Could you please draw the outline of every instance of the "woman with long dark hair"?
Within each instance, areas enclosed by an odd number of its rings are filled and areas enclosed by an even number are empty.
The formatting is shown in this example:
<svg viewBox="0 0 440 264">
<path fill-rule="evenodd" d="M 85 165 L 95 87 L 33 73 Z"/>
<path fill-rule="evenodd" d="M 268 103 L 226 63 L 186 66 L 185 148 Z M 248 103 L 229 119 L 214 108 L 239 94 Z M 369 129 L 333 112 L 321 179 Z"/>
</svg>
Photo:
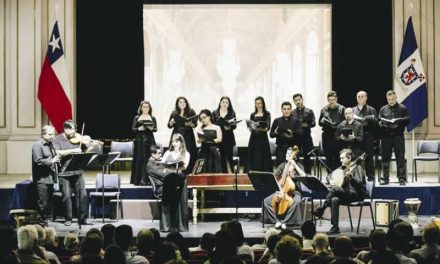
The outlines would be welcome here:
<svg viewBox="0 0 440 264">
<path fill-rule="evenodd" d="M 230 122 L 236 121 L 236 115 L 233 109 L 231 101 L 228 96 L 223 96 L 220 100 L 217 109 L 212 112 L 213 118 L 216 125 L 220 126 L 223 135 L 223 139 L 219 146 L 220 150 L 222 170 L 223 173 L 227 173 L 228 171 L 232 171 L 233 165 L 233 149 L 236 144 L 235 138 L 233 130 L 238 126 L 234 123 L 230 124 Z"/>
<path fill-rule="evenodd" d="M 269 131 L 271 122 L 271 117 L 270 112 L 266 110 L 265 102 L 263 97 L 260 96 L 255 99 L 255 110 L 250 116 L 250 120 L 256 124 L 255 129 L 250 129 L 251 133 L 248 145 L 247 165 L 245 171 L 264 171 L 273 172 L 273 166 L 271 158 L 271 154 L 268 136 L 267 133 Z"/>
<path fill-rule="evenodd" d="M 187 151 L 184 138 L 181 134 L 177 133 L 172 136 L 171 144 L 169 148 L 165 153 L 161 161 L 165 163 L 176 163 L 169 168 L 172 172 L 164 177 L 161 211 L 160 226 L 160 231 L 165 232 L 179 232 L 188 231 L 188 215 L 187 192 L 186 174 L 184 172 L 188 165 L 190 160 L 190 153 Z"/>
<path fill-rule="evenodd" d="M 202 144 L 198 155 L 198 159 L 203 159 L 205 160 L 203 165 L 202 172 L 211 173 L 219 173 L 222 171 L 221 166 L 221 160 L 219 148 L 219 145 L 222 141 L 222 133 L 221 128 L 213 123 L 213 119 L 211 111 L 207 109 L 202 109 L 199 115 L 200 126 L 197 128 L 198 142 Z"/>
<path fill-rule="evenodd" d="M 140 105 L 137 111 L 137 115 L 133 118 L 132 130 L 135 135 L 132 166 L 131 177 L 130 183 L 137 185 L 146 185 L 147 181 L 146 176 L 146 164 L 150 156 L 150 146 L 156 144 L 155 139 L 153 133 L 157 131 L 157 125 L 156 118 L 152 114 L 152 109 L 151 105 L 149 101 L 141 101 Z"/>
<path fill-rule="evenodd" d="M 172 128 L 172 135 L 178 133 L 182 135 L 185 141 L 187 150 L 190 154 L 190 161 L 186 170 L 189 174 L 192 170 L 197 156 L 197 146 L 195 140 L 194 132 L 193 128 L 197 126 L 197 116 L 194 110 L 190 106 L 188 101 L 185 97 L 181 96 L 176 99 L 175 108 L 172 112 L 169 119 L 168 124 L 168 128 Z"/>
</svg>

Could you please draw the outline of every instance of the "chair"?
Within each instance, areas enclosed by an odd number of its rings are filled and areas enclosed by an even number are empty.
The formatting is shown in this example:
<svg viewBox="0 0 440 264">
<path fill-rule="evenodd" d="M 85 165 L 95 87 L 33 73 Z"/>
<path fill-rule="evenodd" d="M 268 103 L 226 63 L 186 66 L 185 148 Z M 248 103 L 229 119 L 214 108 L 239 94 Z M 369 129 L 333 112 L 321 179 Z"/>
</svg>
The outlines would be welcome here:
<svg viewBox="0 0 440 264">
<path fill-rule="evenodd" d="M 439 156 L 440 152 L 440 141 L 434 140 L 422 140 L 418 142 L 417 147 L 417 155 L 413 157 L 413 167 L 412 182 L 414 182 L 414 178 L 415 176 L 415 181 L 417 181 L 417 161 L 439 161 L 439 167 L 438 174 L 439 172 L 438 178 L 440 183 L 440 160 Z M 430 154 L 428 155 L 423 155 L 425 154 Z"/>
<path fill-rule="evenodd" d="M 362 210 L 364 206 L 369 206 L 373 225 L 373 229 L 375 230 L 375 224 L 372 207 L 373 201 L 373 193 L 375 186 L 375 182 L 373 181 L 367 181 L 366 184 L 367 191 L 370 197 L 369 199 L 365 199 L 361 201 L 352 202 L 346 205 L 348 210 L 351 228 L 352 233 L 353 229 L 352 220 L 350 208 L 353 207 L 360 207 L 359 217 L 358 219 L 357 232 L 355 233 L 359 234 L 359 230 L 362 213 Z"/>
<path fill-rule="evenodd" d="M 112 141 L 111 143 L 110 152 L 120 152 L 121 154 L 116 160 L 115 158 L 115 162 L 131 162 L 133 159 L 133 152 L 134 146 L 133 141 L 124 142 L 120 142 Z"/>
<path fill-rule="evenodd" d="M 119 210 L 121 210 L 121 216 L 122 214 L 122 207 L 120 201 L 121 192 L 120 189 L 120 174 L 104 174 L 104 176 L 99 172 L 96 177 L 95 186 L 95 191 L 89 193 L 89 199 L 95 198 L 100 200 L 104 195 L 104 198 L 115 197 L 117 202 L 116 211 L 116 220 L 120 219 L 119 218 Z M 91 203 L 89 203 L 89 215 L 91 215 Z"/>
</svg>

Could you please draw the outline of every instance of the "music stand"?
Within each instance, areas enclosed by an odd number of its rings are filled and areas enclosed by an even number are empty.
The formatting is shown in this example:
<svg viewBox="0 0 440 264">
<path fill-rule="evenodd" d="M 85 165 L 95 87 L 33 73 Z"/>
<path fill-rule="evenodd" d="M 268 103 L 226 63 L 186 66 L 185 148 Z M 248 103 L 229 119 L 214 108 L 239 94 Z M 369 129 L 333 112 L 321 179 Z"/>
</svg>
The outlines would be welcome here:
<svg viewBox="0 0 440 264">
<path fill-rule="evenodd" d="M 262 190 L 274 193 L 277 191 L 280 191 L 280 187 L 273 173 L 272 172 L 250 171 L 247 174 L 255 190 Z"/>
<path fill-rule="evenodd" d="M 312 213 L 314 209 L 313 197 L 314 198 L 318 193 L 320 201 L 320 205 L 322 205 L 322 197 L 327 195 L 329 190 L 328 191 L 328 187 L 323 184 L 317 177 L 305 176 L 297 176 L 296 179 L 309 189 L 311 190 L 311 197 Z M 313 216 L 312 219 L 314 220 Z"/>
<path fill-rule="evenodd" d="M 107 154 L 94 155 L 92 159 L 88 162 L 87 166 L 90 167 L 95 167 L 99 166 L 102 167 L 102 184 L 101 188 L 102 196 L 102 202 L 103 206 L 102 211 L 102 222 L 105 223 L 104 206 L 105 200 L 104 187 L 105 189 L 104 182 L 104 177 L 106 169 L 107 168 L 119 157 L 121 153 L 119 152 L 111 152 Z M 116 210 L 120 210 L 117 207 Z"/>
<path fill-rule="evenodd" d="M 80 171 L 82 176 L 82 172 L 84 171 L 94 154 L 95 153 L 81 153 L 77 154 L 70 154 L 63 157 L 63 161 L 64 161 L 63 165 L 60 170 L 61 173 Z M 79 229 L 81 229 L 81 222 L 80 218 L 81 214 L 81 197 L 78 197 L 78 210 L 77 214 Z M 71 175 L 66 175 L 64 177 L 68 177 Z M 60 176 L 63 177 L 62 175 Z"/>
</svg>

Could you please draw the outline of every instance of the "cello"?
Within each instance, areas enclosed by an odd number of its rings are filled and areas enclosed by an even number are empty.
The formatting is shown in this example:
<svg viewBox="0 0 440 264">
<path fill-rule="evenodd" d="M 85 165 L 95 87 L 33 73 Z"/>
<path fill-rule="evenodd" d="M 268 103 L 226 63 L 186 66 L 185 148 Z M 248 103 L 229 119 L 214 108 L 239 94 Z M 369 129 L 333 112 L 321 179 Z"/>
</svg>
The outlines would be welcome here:
<svg viewBox="0 0 440 264">
<path fill-rule="evenodd" d="M 295 160 L 296 157 L 299 152 L 299 148 L 295 145 L 293 148 L 290 160 L 286 162 L 281 178 L 279 181 L 281 190 L 274 195 L 272 199 L 272 206 L 273 210 L 276 215 L 281 215 L 285 214 L 288 209 L 293 205 L 293 200 L 292 195 L 296 188 L 294 183 L 291 177 L 293 170 L 297 167 Z"/>
</svg>

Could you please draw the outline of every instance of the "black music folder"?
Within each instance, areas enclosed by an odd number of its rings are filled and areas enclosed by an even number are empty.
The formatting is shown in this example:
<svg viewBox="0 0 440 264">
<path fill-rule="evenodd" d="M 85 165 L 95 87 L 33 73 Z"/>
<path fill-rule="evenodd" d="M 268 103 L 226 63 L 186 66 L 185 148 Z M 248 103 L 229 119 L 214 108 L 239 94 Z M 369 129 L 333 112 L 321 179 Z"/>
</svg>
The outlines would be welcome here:
<svg viewBox="0 0 440 264">
<path fill-rule="evenodd" d="M 120 153 L 118 152 L 111 152 L 107 154 L 94 155 L 90 160 L 87 165 L 87 168 L 97 168 L 97 167 L 101 168 L 102 166 L 111 165 L 120 155 Z"/>
<path fill-rule="evenodd" d="M 255 190 L 261 190 L 268 191 L 274 193 L 278 191 L 280 191 L 280 187 L 273 173 L 271 172 L 249 171 L 247 174 Z"/>
<path fill-rule="evenodd" d="M 329 190 L 327 186 L 322 183 L 317 177 L 311 176 L 297 176 L 296 179 L 309 189 L 311 190 L 312 196 L 312 197 L 316 197 L 317 194 L 320 198 L 324 198 L 327 194 Z"/>
<path fill-rule="evenodd" d="M 352 128 L 346 127 L 343 128 L 342 127 L 340 131 L 342 136 L 343 135 L 345 136 L 343 137 L 347 137 L 345 138 L 349 137 L 349 135 L 353 133 Z"/>
<path fill-rule="evenodd" d="M 77 154 L 70 154 L 63 157 L 61 162 L 62 166 L 59 172 L 64 173 L 72 171 L 80 171 L 84 170 L 87 166 L 89 162 L 95 154 L 93 153 L 81 153 Z"/>
</svg>

